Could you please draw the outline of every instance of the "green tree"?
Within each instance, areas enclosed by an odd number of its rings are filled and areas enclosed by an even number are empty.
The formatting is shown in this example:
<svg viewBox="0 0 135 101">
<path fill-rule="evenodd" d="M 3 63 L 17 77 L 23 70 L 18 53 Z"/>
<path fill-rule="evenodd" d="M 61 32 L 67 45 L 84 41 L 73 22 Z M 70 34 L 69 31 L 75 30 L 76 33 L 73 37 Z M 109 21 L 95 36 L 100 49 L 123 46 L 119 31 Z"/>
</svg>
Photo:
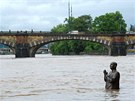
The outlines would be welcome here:
<svg viewBox="0 0 135 101">
<path fill-rule="evenodd" d="M 77 18 L 72 17 L 68 18 L 66 18 L 64 22 L 66 22 L 66 24 L 68 28 L 70 31 L 77 30 L 81 32 L 83 31 L 84 32 L 90 31 L 92 28 L 92 17 L 89 15 L 83 15 L 81 16 L 80 16 Z"/>
<path fill-rule="evenodd" d="M 68 55 L 69 53 L 69 49 L 67 41 L 61 41 L 57 42 L 54 42 L 53 45 L 50 46 L 51 51 L 53 55 Z"/>
<path fill-rule="evenodd" d="M 74 30 L 77 30 L 81 32 L 84 31 L 82 32 L 87 32 L 91 30 L 92 28 L 92 17 L 89 15 L 83 15 L 79 17 L 74 20 Z"/>
<path fill-rule="evenodd" d="M 115 13 L 106 13 L 105 15 L 101 15 L 101 16 L 95 18 L 95 19 L 92 24 L 92 17 L 89 15 L 83 15 L 77 18 L 71 17 L 67 19 L 65 19 L 65 24 L 60 24 L 53 28 L 51 31 L 57 33 L 66 33 L 70 31 L 77 30 L 81 32 L 81 31 L 86 32 L 92 32 L 90 31 L 99 32 L 104 32 L 102 33 L 109 32 L 126 32 L 126 25 L 124 20 L 122 16 L 123 15 L 119 13 L 121 12 L 116 11 Z M 55 42 L 51 47 L 52 54 L 59 55 L 67 55 L 73 52 L 75 54 L 80 54 L 80 52 L 84 52 L 88 54 L 91 53 L 99 53 L 101 54 L 105 52 L 107 53 L 107 48 L 106 48 L 101 44 L 93 42 L 77 40 L 71 40 L 69 41 L 65 41 Z"/>
<path fill-rule="evenodd" d="M 56 33 L 63 33 L 68 31 L 68 29 L 66 25 L 64 24 L 60 24 L 56 26 L 51 29 L 51 32 Z"/>
<path fill-rule="evenodd" d="M 54 27 L 53 27 L 51 31 L 54 33 L 61 33 L 76 30 L 81 31 L 85 31 L 83 32 L 89 31 L 92 27 L 92 17 L 89 15 L 83 15 L 77 18 L 71 17 L 67 19 L 67 17 L 64 22 L 66 23 L 64 24 L 60 24 Z M 51 52 L 56 55 L 57 54 L 62 54 L 60 55 L 64 54 L 63 55 L 65 54 L 66 55 L 70 53 L 71 52 L 73 52 L 75 54 L 79 54 L 79 53 L 84 51 L 85 42 L 77 40 L 70 40 L 72 41 L 67 41 L 69 42 L 65 41 L 57 42 L 53 44 L 52 44 L 51 48 Z"/>
<path fill-rule="evenodd" d="M 106 13 L 105 15 L 101 15 L 101 16 L 95 18 L 93 24 L 93 31 L 98 32 L 126 32 L 126 26 L 127 26 L 123 18 L 122 14 L 118 11 L 114 12 L 116 13 Z"/>
<path fill-rule="evenodd" d="M 68 17 L 70 18 L 65 18 L 64 24 L 65 23 L 67 24 L 65 24 L 68 30 L 66 31 L 70 32 L 74 30 L 74 22 L 75 18 L 73 17 Z"/>
<path fill-rule="evenodd" d="M 72 40 L 68 42 L 70 52 L 74 52 L 76 54 L 80 54 L 78 53 L 83 52 L 85 47 L 84 48 L 84 44 L 83 41 L 79 40 Z"/>
</svg>

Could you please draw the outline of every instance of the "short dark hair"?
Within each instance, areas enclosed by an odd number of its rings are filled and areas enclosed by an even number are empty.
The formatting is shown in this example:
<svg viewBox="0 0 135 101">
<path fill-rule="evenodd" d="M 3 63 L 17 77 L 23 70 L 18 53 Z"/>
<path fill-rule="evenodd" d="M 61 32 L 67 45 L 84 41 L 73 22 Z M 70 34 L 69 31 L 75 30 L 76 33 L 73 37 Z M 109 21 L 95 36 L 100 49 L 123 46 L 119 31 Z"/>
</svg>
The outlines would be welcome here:
<svg viewBox="0 0 135 101">
<path fill-rule="evenodd" d="M 115 67 L 117 67 L 117 63 L 115 62 L 110 63 L 113 65 L 115 65 Z"/>
</svg>

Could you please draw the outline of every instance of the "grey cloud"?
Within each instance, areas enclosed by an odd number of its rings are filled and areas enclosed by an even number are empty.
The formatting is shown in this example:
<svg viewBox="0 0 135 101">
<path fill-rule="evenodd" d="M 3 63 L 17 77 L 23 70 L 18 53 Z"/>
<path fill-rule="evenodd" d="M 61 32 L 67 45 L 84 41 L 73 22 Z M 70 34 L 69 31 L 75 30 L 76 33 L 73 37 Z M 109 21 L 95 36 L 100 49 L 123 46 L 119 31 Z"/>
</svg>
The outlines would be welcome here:
<svg viewBox="0 0 135 101">
<path fill-rule="evenodd" d="M 0 30 L 6 30 L 10 29 L 17 30 L 28 30 L 32 29 L 37 30 L 49 30 L 54 26 L 55 26 L 60 23 L 64 23 L 63 22 L 66 17 L 68 17 L 68 2 L 69 0 L 13 0 L 0 0 Z M 96 16 L 98 16 L 104 14 L 108 12 L 112 12 L 119 11 L 122 13 L 124 18 L 128 24 L 135 24 L 135 16 L 133 15 L 135 12 L 135 1 L 133 0 L 128 1 L 126 0 L 102 0 L 70 0 L 71 2 L 73 10 L 73 16 L 77 17 L 78 16 L 85 14 L 91 14 L 93 18 Z"/>
</svg>

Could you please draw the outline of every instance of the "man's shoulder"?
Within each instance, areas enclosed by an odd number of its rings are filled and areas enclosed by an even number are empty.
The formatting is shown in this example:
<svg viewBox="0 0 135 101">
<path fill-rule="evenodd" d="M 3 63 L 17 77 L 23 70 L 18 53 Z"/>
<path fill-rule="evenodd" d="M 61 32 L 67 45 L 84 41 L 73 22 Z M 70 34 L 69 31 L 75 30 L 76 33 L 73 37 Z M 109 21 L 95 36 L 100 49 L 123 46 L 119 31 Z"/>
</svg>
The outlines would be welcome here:
<svg viewBox="0 0 135 101">
<path fill-rule="evenodd" d="M 120 75 L 119 71 L 116 71 L 116 74 L 119 75 Z"/>
<path fill-rule="evenodd" d="M 116 70 L 117 74 L 118 73 L 120 72 Z"/>
</svg>

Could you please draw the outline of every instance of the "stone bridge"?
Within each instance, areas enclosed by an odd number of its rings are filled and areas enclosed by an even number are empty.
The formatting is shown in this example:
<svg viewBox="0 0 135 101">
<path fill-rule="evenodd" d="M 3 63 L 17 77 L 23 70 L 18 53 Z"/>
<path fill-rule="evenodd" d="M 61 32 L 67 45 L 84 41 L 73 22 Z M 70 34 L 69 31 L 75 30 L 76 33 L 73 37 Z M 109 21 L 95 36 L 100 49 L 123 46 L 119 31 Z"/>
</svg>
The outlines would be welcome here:
<svg viewBox="0 0 135 101">
<path fill-rule="evenodd" d="M 12 49 L 15 54 L 15 55 L 17 58 L 24 57 L 35 57 L 35 54 L 38 49 L 42 46 L 49 43 L 62 40 L 84 40 L 91 41 L 103 44 L 104 45 L 107 47 L 108 47 L 109 53 L 109 55 L 114 56 L 125 56 L 127 52 L 126 53 L 127 47 L 131 46 L 134 47 L 135 45 L 135 34 L 89 34 L 91 33 L 83 34 L 70 34 L 62 33 L 64 34 L 56 33 L 57 34 L 47 32 L 43 32 L 39 31 L 40 32 L 19 31 L 1 31 L 0 34 L 0 44 L 3 44 L 8 46 Z"/>
</svg>

